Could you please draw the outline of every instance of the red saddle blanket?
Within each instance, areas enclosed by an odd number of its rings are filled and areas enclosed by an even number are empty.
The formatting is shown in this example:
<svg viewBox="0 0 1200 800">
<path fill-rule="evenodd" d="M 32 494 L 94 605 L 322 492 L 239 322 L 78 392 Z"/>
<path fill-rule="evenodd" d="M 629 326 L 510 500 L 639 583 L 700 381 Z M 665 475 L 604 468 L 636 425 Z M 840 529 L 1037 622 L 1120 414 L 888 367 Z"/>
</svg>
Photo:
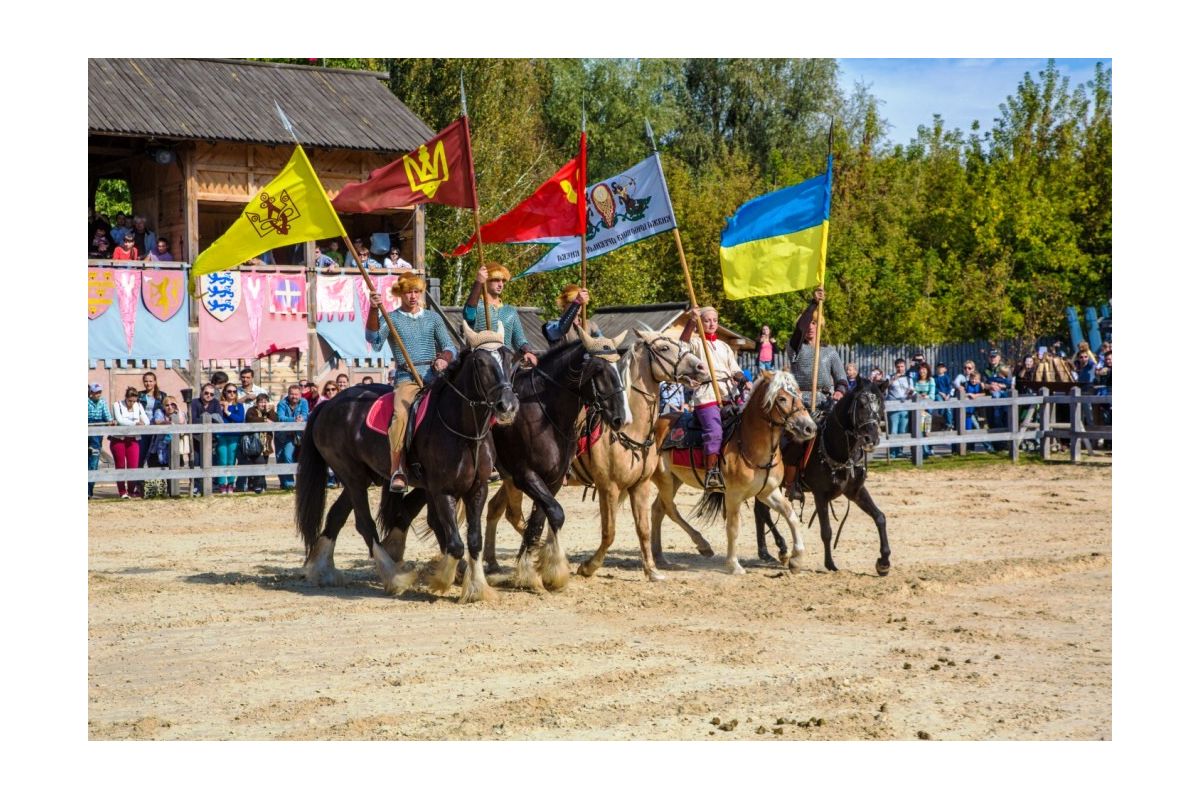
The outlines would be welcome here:
<svg viewBox="0 0 1200 800">
<path fill-rule="evenodd" d="M 704 454 L 702 448 L 695 448 L 683 449 L 677 448 L 670 450 L 672 457 L 672 463 L 674 466 L 687 467 L 693 467 L 702 471 L 705 461 Z"/>
<path fill-rule="evenodd" d="M 578 456 L 584 453 L 599 440 L 601 434 L 602 426 L 598 423 L 591 432 L 581 437 L 578 441 L 577 451 L 576 455 Z"/>
<path fill-rule="evenodd" d="M 394 412 L 394 392 L 387 392 L 374 402 L 368 413 L 366 423 L 369 429 L 387 435 Z M 419 397 L 417 401 L 415 422 L 412 426 L 413 431 L 420 427 L 426 412 L 430 393 L 426 392 Z"/>
</svg>

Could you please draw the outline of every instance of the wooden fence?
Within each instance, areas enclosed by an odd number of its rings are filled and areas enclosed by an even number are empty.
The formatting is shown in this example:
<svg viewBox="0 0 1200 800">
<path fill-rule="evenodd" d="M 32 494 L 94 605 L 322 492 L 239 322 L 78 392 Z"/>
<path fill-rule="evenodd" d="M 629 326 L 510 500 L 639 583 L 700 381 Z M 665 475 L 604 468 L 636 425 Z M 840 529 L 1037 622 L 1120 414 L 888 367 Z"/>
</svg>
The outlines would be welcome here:
<svg viewBox="0 0 1200 800">
<path fill-rule="evenodd" d="M 892 449 L 910 449 L 909 457 L 918 468 L 924 463 L 925 446 L 950 445 L 954 453 L 965 454 L 970 444 L 1008 442 L 1011 462 L 1018 463 L 1021 441 L 1039 441 L 1042 458 L 1049 458 L 1054 441 L 1066 442 L 1071 462 L 1078 463 L 1085 447 L 1091 455 L 1096 440 L 1112 441 L 1112 426 L 1096 426 L 1084 419 L 1084 406 L 1111 405 L 1111 395 L 1082 395 L 1078 387 L 1069 394 L 1052 394 L 1045 388 L 1038 394 L 996 398 L 969 399 L 962 396 L 955 400 L 932 403 L 924 400 L 884 403 L 887 413 L 909 413 L 909 434 L 882 436 L 873 456 L 882 459 Z M 199 478 L 202 496 L 211 495 L 214 477 L 267 476 L 295 476 L 296 463 L 220 466 L 213 464 L 213 434 L 284 433 L 304 430 L 305 422 L 284 423 L 250 423 L 231 425 L 217 423 L 132 426 L 88 425 L 88 436 L 142 436 L 172 434 L 170 467 L 150 467 L 135 469 L 106 468 L 88 471 L 88 482 L 107 483 L 168 479 L 172 484 L 170 494 L 194 494 L 192 481 Z M 967 430 L 966 409 L 1004 408 L 1007 412 L 1008 424 L 1005 428 Z M 953 431 L 925 431 L 922 419 L 949 409 L 955 418 Z M 181 466 L 180 437 L 191 434 L 200 435 L 199 452 L 191 454 L 196 466 Z M 1069 407 L 1069 422 L 1055 422 L 1055 410 L 1060 404 Z M 1022 419 L 1022 409 L 1033 410 Z"/>
</svg>

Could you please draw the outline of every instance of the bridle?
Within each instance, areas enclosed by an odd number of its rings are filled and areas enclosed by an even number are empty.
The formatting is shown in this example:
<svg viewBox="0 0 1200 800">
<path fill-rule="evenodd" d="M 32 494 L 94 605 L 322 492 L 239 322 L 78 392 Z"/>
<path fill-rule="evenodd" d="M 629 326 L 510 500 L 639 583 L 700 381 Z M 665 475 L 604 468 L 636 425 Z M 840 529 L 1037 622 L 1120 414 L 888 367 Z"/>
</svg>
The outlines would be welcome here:
<svg viewBox="0 0 1200 800">
<path fill-rule="evenodd" d="M 483 399 L 476 399 L 463 392 L 451 380 L 443 381 L 460 399 L 470 407 L 472 418 L 476 421 L 477 434 L 468 434 L 458 430 L 444 419 L 440 407 L 435 407 L 439 419 L 449 432 L 461 438 L 478 443 L 488 434 L 494 417 L 492 409 L 505 389 L 512 391 L 513 387 L 503 367 L 503 357 L 499 350 L 510 352 L 504 346 L 496 350 L 482 350 L 477 348 L 472 350 L 469 357 L 474 358 L 481 353 L 496 363 L 496 367 L 501 379 L 488 389 L 484 387 L 481 376 L 482 369 L 472 368 L 472 392 Z M 475 410 L 482 406 L 488 410 L 485 419 L 480 423 Z"/>
<path fill-rule="evenodd" d="M 867 420 L 860 422 L 855 422 L 859 417 L 859 411 L 868 392 L 859 391 L 854 393 L 848 414 L 852 426 L 847 428 L 832 410 L 822 422 L 822 429 L 819 436 L 820 456 L 823 462 L 833 471 L 847 471 L 857 467 L 866 468 L 868 451 L 866 446 L 871 440 L 873 434 L 877 436 L 880 424 L 879 420 L 875 414 L 870 414 Z M 846 441 L 847 455 L 845 462 L 832 457 L 827 449 L 825 433 L 835 424 Z"/>
</svg>

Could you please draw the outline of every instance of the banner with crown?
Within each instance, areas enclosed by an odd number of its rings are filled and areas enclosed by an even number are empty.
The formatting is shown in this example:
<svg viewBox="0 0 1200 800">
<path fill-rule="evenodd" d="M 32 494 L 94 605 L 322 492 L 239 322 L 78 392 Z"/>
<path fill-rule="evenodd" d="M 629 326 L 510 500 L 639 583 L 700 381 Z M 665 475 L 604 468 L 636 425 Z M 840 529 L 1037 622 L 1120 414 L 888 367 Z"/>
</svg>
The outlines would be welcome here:
<svg viewBox="0 0 1200 800">
<path fill-rule="evenodd" d="M 656 154 L 617 175 L 591 185 L 587 189 L 587 254 L 590 259 L 626 245 L 675 228 L 676 223 L 659 160 Z M 537 240 L 557 245 L 521 275 L 552 271 L 580 263 L 580 240 L 578 236 Z"/>
</svg>

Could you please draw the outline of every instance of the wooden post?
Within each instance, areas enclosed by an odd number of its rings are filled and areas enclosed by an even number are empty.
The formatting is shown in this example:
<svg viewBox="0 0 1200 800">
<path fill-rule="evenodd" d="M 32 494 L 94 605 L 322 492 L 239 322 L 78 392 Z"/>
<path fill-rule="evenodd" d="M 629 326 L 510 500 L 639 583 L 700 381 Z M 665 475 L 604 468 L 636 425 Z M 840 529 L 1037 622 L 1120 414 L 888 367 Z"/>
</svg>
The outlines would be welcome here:
<svg viewBox="0 0 1200 800">
<path fill-rule="evenodd" d="M 1020 407 L 1018 401 L 1018 395 L 1014 387 L 1010 392 L 1010 401 L 1009 408 L 1011 441 L 1010 442 L 1010 462 L 1016 465 L 1019 461 L 1019 452 L 1022 441 L 1020 434 L 1021 432 L 1021 423 L 1019 417 Z"/>
<path fill-rule="evenodd" d="M 697 307 L 697 302 L 680 235 L 677 226 L 673 232 L 685 278 L 686 285 L 692 307 Z M 706 361 L 708 367 L 716 401 L 719 407 L 723 401 L 722 393 L 718 384 L 710 350 L 702 329 L 700 329 L 701 342 Z"/>
<path fill-rule="evenodd" d="M 1081 416 L 1081 404 L 1077 402 L 1072 402 L 1070 412 L 1070 429 L 1072 433 L 1070 444 L 1070 459 L 1072 463 L 1079 463 L 1081 452 L 1082 438 L 1077 435 L 1084 431 Z M 1076 386 L 1071 389 L 1071 397 L 1077 400 L 1081 395 L 1080 387 Z"/>
<path fill-rule="evenodd" d="M 913 422 L 910 426 L 911 435 L 913 439 L 912 454 L 912 458 L 913 462 L 918 468 L 922 466 L 924 458 L 923 453 L 924 434 L 922 428 L 923 410 L 922 405 L 925 399 L 919 396 L 914 409 L 908 412 L 912 415 Z"/>
<path fill-rule="evenodd" d="M 1049 434 L 1051 430 L 1051 422 L 1053 417 L 1055 406 L 1049 399 L 1050 393 L 1048 388 L 1044 386 L 1040 389 L 1041 401 L 1041 416 L 1039 425 L 1041 433 L 1041 455 L 1044 461 L 1049 459 L 1053 440 Z"/>
<path fill-rule="evenodd" d="M 960 438 L 966 434 L 966 407 L 961 405 L 955 409 L 956 430 L 957 434 Z M 960 440 L 957 445 L 958 455 L 962 456 L 967 453 L 967 444 Z M 966 400 L 964 387 L 960 384 L 956 388 L 958 400 L 962 401 Z"/>
<path fill-rule="evenodd" d="M 201 450 L 199 462 L 206 471 L 202 479 L 201 490 L 202 496 L 209 497 L 212 493 L 212 481 L 213 453 L 212 449 L 213 445 L 213 434 L 208 431 L 201 434 Z"/>
</svg>

